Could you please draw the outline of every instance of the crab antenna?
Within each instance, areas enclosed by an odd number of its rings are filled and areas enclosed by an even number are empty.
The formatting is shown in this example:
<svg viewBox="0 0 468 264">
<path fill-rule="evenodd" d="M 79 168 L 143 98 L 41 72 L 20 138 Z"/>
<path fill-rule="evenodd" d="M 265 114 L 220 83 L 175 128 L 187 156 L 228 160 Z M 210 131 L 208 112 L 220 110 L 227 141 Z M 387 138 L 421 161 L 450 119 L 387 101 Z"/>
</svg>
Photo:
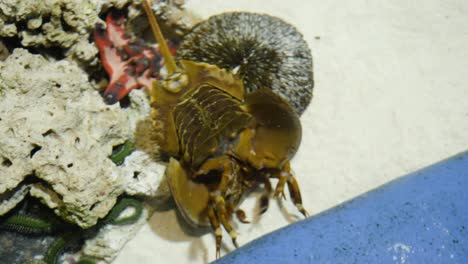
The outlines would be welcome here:
<svg viewBox="0 0 468 264">
<path fill-rule="evenodd" d="M 153 13 L 150 4 L 148 0 L 144 0 L 143 3 L 144 8 L 150 24 L 152 30 L 157 42 L 159 43 L 161 53 L 165 61 L 165 64 L 167 68 L 168 76 L 170 76 L 175 72 L 177 71 L 177 67 L 174 59 L 170 52 L 159 26 Z"/>
</svg>

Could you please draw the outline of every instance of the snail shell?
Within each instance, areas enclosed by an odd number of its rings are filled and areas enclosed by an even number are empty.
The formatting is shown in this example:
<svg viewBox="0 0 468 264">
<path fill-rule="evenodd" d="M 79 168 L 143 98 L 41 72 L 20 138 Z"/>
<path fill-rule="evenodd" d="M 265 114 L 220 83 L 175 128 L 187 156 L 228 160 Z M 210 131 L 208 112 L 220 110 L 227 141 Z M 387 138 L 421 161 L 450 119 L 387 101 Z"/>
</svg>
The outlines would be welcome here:
<svg viewBox="0 0 468 264">
<path fill-rule="evenodd" d="M 263 14 L 240 12 L 231 12 L 213 16 L 195 26 L 189 34 L 185 36 L 180 47 L 177 52 L 177 58 L 182 59 L 209 63 L 234 72 L 239 72 L 247 92 L 251 92 L 261 88 L 271 88 L 276 93 L 282 96 L 301 115 L 311 101 L 314 83 L 313 78 L 311 51 L 302 36 L 295 27 L 278 18 Z"/>
</svg>

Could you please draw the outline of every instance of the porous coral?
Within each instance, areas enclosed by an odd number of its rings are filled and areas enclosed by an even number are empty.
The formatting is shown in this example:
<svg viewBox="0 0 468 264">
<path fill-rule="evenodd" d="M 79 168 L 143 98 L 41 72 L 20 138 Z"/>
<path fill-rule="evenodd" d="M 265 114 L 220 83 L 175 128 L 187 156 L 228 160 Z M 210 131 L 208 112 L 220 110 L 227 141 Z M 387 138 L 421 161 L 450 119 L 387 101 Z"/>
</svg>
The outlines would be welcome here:
<svg viewBox="0 0 468 264">
<path fill-rule="evenodd" d="M 49 0 L 39 1 L 17 0 L 1 0 L 0 5 L 0 37 L 18 37 L 23 47 L 43 47 L 47 48 L 54 47 L 61 49 L 64 56 L 92 65 L 96 64 L 98 60 L 97 56 L 98 50 L 92 41 L 91 35 L 96 23 L 104 24 L 99 15 L 112 8 L 122 9 L 127 7 L 129 20 L 136 20 L 131 29 L 135 33 L 140 33 L 147 27 L 141 27 L 141 23 L 137 19 L 143 15 L 140 9 L 141 1 L 119 0 L 104 1 L 100 0 L 85 0 L 81 1 L 75 0 Z M 179 35 L 188 31 L 196 20 L 182 9 L 183 1 L 159 1 L 153 5 L 153 9 L 174 32 Z"/>
<path fill-rule="evenodd" d="M 93 28 L 95 23 L 101 21 L 98 15 L 102 7 L 102 2 L 89 0 L 81 1 L 66 1 L 50 0 L 42 1 L 10 0 L 6 0 L 0 2 L 0 37 L 18 37 L 21 41 L 21 45 L 28 47 L 54 47 L 63 48 L 65 56 L 72 56 L 80 60 L 87 61 L 91 61 L 96 58 L 97 50 L 92 43 L 89 42 L 89 34 Z"/>
<path fill-rule="evenodd" d="M 95 71 L 95 65 L 99 64 L 98 51 L 91 35 L 97 23 L 103 23 L 102 19 L 110 9 L 122 9 L 127 18 L 129 33 L 143 37 L 148 25 L 141 11 L 140 1 L 120 0 L 103 1 L 99 0 L 72 1 L 58 0 L 33 1 L 19 0 L 0 1 L 0 37 L 2 41 L 0 48 L 0 215 L 6 214 L 28 196 L 35 196 L 62 218 L 83 228 L 91 228 L 110 211 L 121 194 L 168 198 L 169 192 L 166 185 L 159 185 L 165 168 L 147 154 L 158 150 L 148 135 L 148 125 L 141 121 L 151 111 L 147 96 L 144 91 L 134 91 L 129 95 L 130 103 L 128 108 L 122 109 L 118 104 L 109 106 L 103 102 L 88 74 Z M 84 254 L 109 261 L 113 259 L 127 240 L 132 237 L 150 213 L 145 209 L 145 217 L 131 226 L 102 228 L 103 235 L 98 235 L 95 242 L 88 242 Z M 184 1 L 156 1 L 152 7 L 163 23 L 167 23 L 166 28 L 174 31 L 171 36 L 184 34 L 192 25 L 191 17 L 181 9 Z M 128 140 L 135 141 L 138 149 L 124 159 L 122 164 L 116 165 L 108 158 L 115 148 Z"/>
<path fill-rule="evenodd" d="M 0 182 L 0 192 L 5 198 L 0 205 L 5 207 L 0 212 L 6 212 L 12 205 L 10 197 L 16 197 L 16 202 L 21 200 L 15 192 L 23 189 L 18 186 L 28 185 L 30 195 L 40 198 L 44 203 L 67 221 L 75 223 L 84 228 L 94 225 L 98 219 L 104 217 L 114 205 L 117 197 L 127 191 L 131 194 L 155 195 L 163 171 L 144 153 L 137 151 L 130 156 L 139 157 L 131 163 L 126 162 L 121 166 L 116 166 L 109 158 L 114 147 L 132 138 L 136 122 L 148 114 L 150 108 L 139 101 L 147 99 L 142 92 L 132 94 L 131 100 L 138 102 L 124 110 L 118 105 L 106 105 L 99 94 L 92 87 L 85 72 L 72 61 L 50 61 L 39 55 L 34 55 L 19 47 L 0 65 L 0 174 L 2 178 Z"/>
</svg>

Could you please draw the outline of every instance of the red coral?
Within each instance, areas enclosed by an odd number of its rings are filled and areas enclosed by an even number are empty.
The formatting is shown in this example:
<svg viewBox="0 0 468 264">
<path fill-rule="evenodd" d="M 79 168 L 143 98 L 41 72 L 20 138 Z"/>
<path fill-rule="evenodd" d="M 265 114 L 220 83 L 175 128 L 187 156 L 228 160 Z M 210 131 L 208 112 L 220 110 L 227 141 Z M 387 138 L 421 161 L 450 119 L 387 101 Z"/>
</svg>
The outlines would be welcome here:
<svg viewBox="0 0 468 264">
<path fill-rule="evenodd" d="M 163 65 L 163 61 L 157 45 L 150 46 L 141 39 L 132 39 L 125 31 L 125 18 L 123 12 L 116 10 L 112 10 L 108 15 L 106 19 L 106 28 L 101 24 L 97 24 L 94 33 L 94 39 L 100 53 L 100 57 L 105 70 L 110 77 L 109 84 L 104 93 L 104 99 L 109 105 L 117 102 L 127 95 L 132 89 L 144 87 L 150 88 L 154 80 L 156 80 Z M 176 51 L 172 46 L 171 50 Z"/>
</svg>

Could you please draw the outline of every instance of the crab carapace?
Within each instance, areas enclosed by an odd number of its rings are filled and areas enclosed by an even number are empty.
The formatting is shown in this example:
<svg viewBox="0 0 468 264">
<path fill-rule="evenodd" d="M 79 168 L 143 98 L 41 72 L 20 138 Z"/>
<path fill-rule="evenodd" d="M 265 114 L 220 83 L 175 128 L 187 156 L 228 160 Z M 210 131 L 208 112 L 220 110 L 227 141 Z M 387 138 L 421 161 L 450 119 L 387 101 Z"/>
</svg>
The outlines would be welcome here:
<svg viewBox="0 0 468 264">
<path fill-rule="evenodd" d="M 290 160 L 298 149 L 301 139 L 301 127 L 298 115 L 286 101 L 266 87 L 246 95 L 241 78 L 232 73 L 209 64 L 183 60 L 176 63 L 167 46 L 148 2 L 144 0 L 144 8 L 164 60 L 165 74 L 160 80 L 154 82 L 151 92 L 152 115 L 155 122 L 160 125 L 162 137 L 159 143 L 161 151 L 171 156 L 166 173 L 172 195 L 181 213 L 186 221 L 195 226 L 212 226 L 216 237 L 216 257 L 220 257 L 220 248 L 222 237 L 222 227 L 227 231 L 236 247 L 236 232 L 231 224 L 234 213 L 241 222 L 247 222 L 244 212 L 238 208 L 242 198 L 255 188 L 262 186 L 264 190 L 263 200 L 268 201 L 269 196 L 284 197 L 284 189 L 287 184 L 292 202 L 303 215 L 308 215 L 303 206 L 299 186 L 290 169 Z M 279 180 L 273 191 L 270 181 L 271 177 Z M 262 211 L 266 210 L 268 204 L 264 202 Z"/>
</svg>

